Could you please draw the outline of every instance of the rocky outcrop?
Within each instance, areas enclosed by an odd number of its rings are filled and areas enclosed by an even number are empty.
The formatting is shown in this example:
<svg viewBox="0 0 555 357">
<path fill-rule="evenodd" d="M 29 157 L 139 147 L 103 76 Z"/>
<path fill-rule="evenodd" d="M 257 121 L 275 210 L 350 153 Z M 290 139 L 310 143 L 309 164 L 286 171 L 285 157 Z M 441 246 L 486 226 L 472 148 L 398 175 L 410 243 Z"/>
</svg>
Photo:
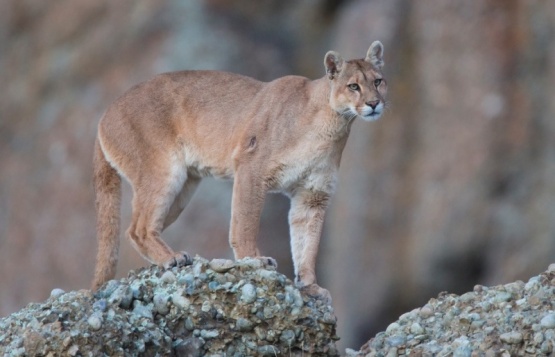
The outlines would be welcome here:
<svg viewBox="0 0 555 357">
<path fill-rule="evenodd" d="M 336 320 L 332 307 L 303 294 L 283 275 L 256 259 L 245 259 L 236 262 L 220 259 L 210 261 L 197 257 L 192 266 L 165 271 L 155 266 L 131 273 L 127 279 L 112 280 L 94 295 L 87 289 L 67 293 L 55 288 L 46 302 L 34 304 L 0 321 L 0 356 L 95 356 L 103 354 L 113 356 L 193 356 L 216 355 L 224 356 L 269 355 L 337 356 Z M 347 348 L 346 356 L 455 356 L 460 357 L 487 356 L 551 356 L 555 346 L 555 263 L 547 271 L 524 282 L 520 281 L 493 287 L 476 285 L 473 291 L 460 295 L 442 293 L 422 307 L 406 313 L 356 351 Z"/>
<path fill-rule="evenodd" d="M 80 356 L 187 356 L 220 355 L 233 356 L 256 355 L 337 355 L 335 330 L 336 320 L 332 308 L 320 301 L 301 294 L 284 275 L 277 273 L 273 267 L 263 266 L 260 260 L 248 258 L 237 262 L 217 259 L 210 261 L 197 257 L 192 266 L 164 271 L 155 266 L 131 273 L 127 279 L 109 281 L 94 295 L 89 289 L 65 293 L 59 289 L 54 289 L 49 299 L 43 303 L 33 304 L 10 316 L 0 320 L 0 356 L 55 356 L 59 355 Z"/>
<path fill-rule="evenodd" d="M 555 263 L 547 271 L 530 279 L 525 283 L 521 281 L 489 288 L 479 285 L 475 286 L 474 291 L 459 296 L 451 294 L 443 293 L 422 307 L 401 315 L 398 321 L 391 323 L 384 332 L 379 333 L 362 347 L 360 351 L 348 351 L 348 355 L 372 357 L 377 356 L 451 356 L 461 357 L 482 356 L 552 356 L 555 344 Z"/>
</svg>

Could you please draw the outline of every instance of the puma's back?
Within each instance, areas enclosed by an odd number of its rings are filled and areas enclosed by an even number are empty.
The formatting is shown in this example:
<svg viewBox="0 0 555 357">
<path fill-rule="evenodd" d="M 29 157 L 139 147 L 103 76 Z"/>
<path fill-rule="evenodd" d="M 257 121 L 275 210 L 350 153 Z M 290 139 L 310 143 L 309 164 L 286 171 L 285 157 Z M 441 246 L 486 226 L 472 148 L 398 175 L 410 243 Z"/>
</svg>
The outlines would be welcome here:
<svg viewBox="0 0 555 357">
<path fill-rule="evenodd" d="M 137 163 L 140 155 L 144 158 L 143 148 L 147 151 L 170 151 L 174 145 L 189 145 L 191 149 L 200 151 L 199 147 L 211 147 L 211 155 L 219 156 L 227 154 L 229 149 L 233 146 L 233 136 L 237 131 L 237 125 L 245 120 L 256 96 L 262 87 L 263 83 L 247 77 L 224 72 L 210 71 L 182 71 L 158 75 L 149 81 L 136 85 L 115 101 L 101 120 L 99 127 L 99 136 L 103 147 L 109 145 L 111 155 L 116 155 L 126 162 L 130 170 L 133 163 Z"/>
</svg>

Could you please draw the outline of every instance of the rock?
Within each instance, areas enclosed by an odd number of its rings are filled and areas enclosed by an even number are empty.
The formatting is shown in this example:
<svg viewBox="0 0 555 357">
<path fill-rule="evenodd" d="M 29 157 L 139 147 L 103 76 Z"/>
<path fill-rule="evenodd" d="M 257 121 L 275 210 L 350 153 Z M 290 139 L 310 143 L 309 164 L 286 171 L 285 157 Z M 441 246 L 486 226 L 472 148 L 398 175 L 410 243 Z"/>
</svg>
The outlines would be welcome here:
<svg viewBox="0 0 555 357">
<path fill-rule="evenodd" d="M 416 322 L 414 322 L 410 327 L 410 332 L 415 335 L 420 335 L 424 333 L 424 330 L 420 324 Z"/>
<path fill-rule="evenodd" d="M 103 312 L 106 311 L 106 310 L 108 306 L 107 301 L 104 299 L 98 299 L 93 305 L 93 309 L 96 310 Z"/>
<path fill-rule="evenodd" d="M 337 321 L 337 319 L 335 315 L 331 312 L 327 312 L 329 313 L 325 313 L 321 320 L 324 324 L 335 325 Z"/>
<path fill-rule="evenodd" d="M 173 283 L 176 281 L 176 277 L 174 273 L 170 270 L 168 270 L 164 272 L 159 280 L 165 283 Z"/>
<path fill-rule="evenodd" d="M 463 345 L 465 346 L 460 346 L 455 349 L 453 353 L 453 357 L 471 357 L 472 353 L 472 349 L 467 345 Z"/>
<path fill-rule="evenodd" d="M 65 292 L 65 291 L 61 289 L 57 288 L 56 288 L 52 290 L 50 294 L 50 297 L 55 298 L 57 298 L 66 293 Z"/>
<path fill-rule="evenodd" d="M 210 312 L 212 310 L 212 306 L 210 301 L 204 301 L 201 306 L 201 311 L 206 312 Z"/>
<path fill-rule="evenodd" d="M 236 322 L 236 327 L 238 331 L 244 332 L 248 332 L 252 331 L 254 327 L 254 323 L 247 319 L 240 317 Z"/>
<path fill-rule="evenodd" d="M 539 345 L 544 341 L 544 337 L 542 333 L 540 332 L 536 332 L 535 334 L 534 332 L 533 340 L 534 344 Z"/>
<path fill-rule="evenodd" d="M 299 309 L 303 307 L 304 301 L 301 295 L 299 290 L 294 288 L 291 286 L 287 286 L 285 289 L 286 293 L 285 300 L 287 302 L 292 303 L 293 306 Z"/>
<path fill-rule="evenodd" d="M 202 355 L 202 351 L 201 347 L 203 346 L 203 341 L 198 338 L 193 337 L 181 340 L 176 344 L 174 348 L 176 355 L 181 356 L 195 357 L 199 357 Z"/>
<path fill-rule="evenodd" d="M 234 263 L 232 260 L 226 259 L 213 259 L 209 264 L 210 268 L 216 272 L 221 273 L 225 273 L 232 269 L 234 267 Z"/>
<path fill-rule="evenodd" d="M 124 285 L 120 285 L 116 287 L 116 288 L 107 299 L 108 304 L 114 304 L 119 306 L 124 309 L 130 309 L 133 299 L 133 291 L 130 286 Z"/>
<path fill-rule="evenodd" d="M 403 334 L 396 334 L 391 337 L 386 339 L 385 343 L 391 347 L 398 347 L 404 345 L 406 342 L 406 336 Z"/>
<path fill-rule="evenodd" d="M 247 257 L 236 262 L 239 267 L 243 269 L 260 269 L 264 267 L 264 266 L 263 262 L 259 259 L 255 258 Z"/>
<path fill-rule="evenodd" d="M 553 341 L 545 341 L 541 344 L 540 351 L 546 355 L 550 354 L 553 350 Z"/>
<path fill-rule="evenodd" d="M 513 295 L 509 292 L 505 291 L 500 291 L 495 295 L 494 300 L 494 302 L 498 303 L 503 302 L 507 302 L 511 300 L 512 296 Z"/>
<path fill-rule="evenodd" d="M 543 327 L 548 329 L 552 329 L 555 328 L 555 313 L 549 313 L 541 319 L 540 324 Z"/>
<path fill-rule="evenodd" d="M 555 316 L 553 298 L 555 286 L 555 272 L 547 271 L 541 275 L 530 278 L 526 284 L 520 281 L 499 286 L 474 288 L 472 292 L 459 296 L 443 293 L 419 309 L 401 315 L 399 320 L 390 323 L 386 330 L 367 342 L 357 353 L 362 356 L 385 356 L 395 349 L 397 354 L 420 356 L 450 355 L 460 357 L 468 357 L 476 355 L 495 356 L 547 355 L 553 353 L 553 341 L 555 341 Z"/>
<path fill-rule="evenodd" d="M 185 328 L 190 331 L 193 331 L 195 327 L 194 324 L 193 319 L 189 316 L 188 316 L 185 321 Z"/>
<path fill-rule="evenodd" d="M 509 332 L 500 335 L 500 340 L 506 343 L 511 344 L 518 344 L 522 342 L 523 338 L 523 337 L 522 333 L 518 332 Z"/>
<path fill-rule="evenodd" d="M 102 318 L 96 314 L 92 314 L 87 320 L 88 324 L 90 325 L 91 329 L 95 330 L 99 330 L 101 328 L 102 324 Z"/>
<path fill-rule="evenodd" d="M 71 356 L 75 356 L 77 355 L 79 351 L 79 347 L 76 345 L 71 346 L 68 350 L 68 354 Z"/>
<path fill-rule="evenodd" d="M 280 341 L 281 341 L 289 345 L 292 345 L 295 340 L 295 335 L 294 331 L 290 330 L 286 330 L 284 331 L 283 331 L 280 337 Z"/>
<path fill-rule="evenodd" d="M 115 280 L 109 280 L 104 286 L 97 294 L 98 294 L 102 297 L 107 298 L 109 298 L 115 290 L 119 287 L 120 283 L 119 281 Z"/>
<path fill-rule="evenodd" d="M 219 289 L 221 285 L 219 282 L 215 281 L 211 281 L 208 285 L 208 289 L 212 291 L 215 291 Z"/>
<path fill-rule="evenodd" d="M 420 309 L 419 314 L 423 319 L 433 316 L 434 312 L 433 307 L 432 309 L 431 305 L 428 304 L 426 305 Z"/>
<path fill-rule="evenodd" d="M 260 355 L 265 356 L 276 356 L 280 354 L 278 348 L 272 345 L 265 345 L 263 346 L 258 347 L 257 351 Z"/>
<path fill-rule="evenodd" d="M 200 335 L 202 338 L 207 339 L 217 338 L 219 335 L 219 334 L 218 330 L 201 330 Z"/>
<path fill-rule="evenodd" d="M 162 293 L 155 294 L 153 299 L 154 309 L 157 312 L 163 315 L 167 314 L 169 312 L 169 308 L 168 304 L 169 298 L 168 294 L 161 292 Z"/>
<path fill-rule="evenodd" d="M 258 260 L 249 260 L 239 269 L 232 268 L 223 274 L 214 270 L 208 261 L 197 257 L 192 266 L 167 271 L 155 266 L 131 273 L 128 278 L 109 282 L 93 295 L 89 291 L 67 292 L 55 299 L 51 298 L 44 303 L 32 304 L 27 308 L 0 320 L 0 356 L 29 355 L 53 356 L 60 355 L 78 356 L 119 355 L 124 351 L 126 355 L 233 356 L 248 355 L 339 355 L 334 343 L 338 338 L 335 334 L 336 320 L 331 307 L 309 296 L 303 296 L 290 280 L 268 267 L 259 267 Z M 214 281 L 220 285 L 214 290 Z"/>
<path fill-rule="evenodd" d="M 133 314 L 137 316 L 138 317 L 143 317 L 149 319 L 153 319 L 153 315 L 152 311 L 150 307 L 143 305 L 142 301 L 136 300 L 135 300 L 133 304 L 133 311 L 132 309 Z"/>
<path fill-rule="evenodd" d="M 256 289 L 253 284 L 247 283 L 241 288 L 241 295 L 240 300 L 248 304 L 252 303 L 256 300 L 257 294 Z"/>
<path fill-rule="evenodd" d="M 188 309 L 191 304 L 190 300 L 185 297 L 181 294 L 181 293 L 177 292 L 173 294 L 171 299 L 173 304 L 180 308 L 185 310 Z"/>
<path fill-rule="evenodd" d="M 391 334 L 396 331 L 400 329 L 400 324 L 396 322 L 394 322 L 387 326 L 386 333 Z"/>
</svg>

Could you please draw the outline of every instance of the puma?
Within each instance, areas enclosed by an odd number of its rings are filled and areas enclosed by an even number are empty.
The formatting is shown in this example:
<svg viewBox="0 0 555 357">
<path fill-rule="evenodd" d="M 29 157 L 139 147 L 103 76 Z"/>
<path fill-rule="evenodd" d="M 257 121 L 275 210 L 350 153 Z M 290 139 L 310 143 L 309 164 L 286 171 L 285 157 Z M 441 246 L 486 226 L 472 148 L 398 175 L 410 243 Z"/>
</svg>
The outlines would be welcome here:
<svg viewBox="0 0 555 357">
<path fill-rule="evenodd" d="M 365 59 L 345 61 L 336 51 L 327 52 L 324 59 L 326 75 L 314 81 L 300 76 L 288 76 L 266 83 L 240 75 L 215 71 L 184 71 L 161 74 L 130 89 L 109 107 L 99 122 L 94 159 L 94 183 L 96 196 L 98 252 L 93 289 L 97 289 L 104 283 L 115 276 L 119 246 L 121 183 L 122 176 L 130 182 L 133 192 L 131 225 L 125 233 L 137 251 L 148 261 L 167 268 L 190 264 L 191 258 L 187 253 L 174 251 L 161 240 L 161 232 L 175 221 L 186 205 L 203 177 L 234 179 L 229 239 L 235 258 L 257 257 L 269 264 L 275 264 L 274 259 L 261 257 L 256 244 L 260 216 L 266 192 L 281 192 L 291 198 L 289 218 L 291 244 L 296 284 L 310 294 L 329 299 L 329 292 L 316 284 L 315 265 L 325 211 L 335 186 L 341 158 L 354 118 L 370 121 L 378 119 L 384 111 L 387 86 L 381 71 L 383 66 L 383 45 L 377 40 L 368 49 Z"/>
</svg>

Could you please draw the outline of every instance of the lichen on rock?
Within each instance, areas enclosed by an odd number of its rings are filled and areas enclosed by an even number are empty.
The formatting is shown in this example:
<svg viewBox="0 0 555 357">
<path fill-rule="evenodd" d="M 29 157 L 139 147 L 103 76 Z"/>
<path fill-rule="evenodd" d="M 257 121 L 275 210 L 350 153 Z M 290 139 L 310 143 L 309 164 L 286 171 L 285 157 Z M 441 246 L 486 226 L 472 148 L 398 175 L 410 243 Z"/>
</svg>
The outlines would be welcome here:
<svg viewBox="0 0 555 357">
<path fill-rule="evenodd" d="M 302 294 L 285 276 L 275 271 L 275 267 L 263 265 L 260 260 L 248 258 L 236 262 L 220 260 L 210 262 L 197 256 L 191 266 L 166 270 L 153 266 L 129 273 L 128 278 L 110 281 L 94 294 L 87 290 L 64 293 L 58 289 L 44 303 L 34 303 L 16 313 L 0 320 L 0 356 L 58 355 L 81 356 L 130 356 L 187 356 L 218 355 L 235 356 L 258 355 L 320 355 L 333 356 L 338 354 L 336 347 L 335 320 L 332 308 L 321 301 Z"/>
</svg>

